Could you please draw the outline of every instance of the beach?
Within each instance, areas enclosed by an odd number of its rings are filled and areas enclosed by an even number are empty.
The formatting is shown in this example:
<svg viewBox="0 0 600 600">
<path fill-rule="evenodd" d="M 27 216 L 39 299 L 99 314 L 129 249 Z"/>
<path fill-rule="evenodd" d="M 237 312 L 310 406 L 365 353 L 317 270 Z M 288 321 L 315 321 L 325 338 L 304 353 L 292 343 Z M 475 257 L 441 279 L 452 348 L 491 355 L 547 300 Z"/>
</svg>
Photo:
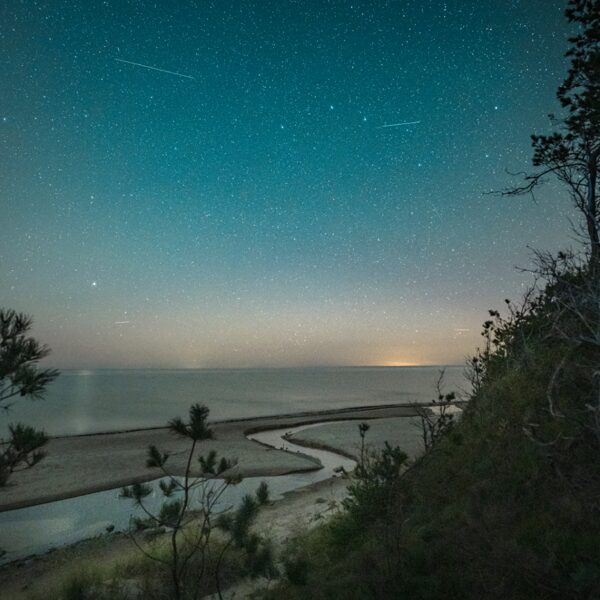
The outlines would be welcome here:
<svg viewBox="0 0 600 600">
<path fill-rule="evenodd" d="M 354 458 L 358 456 L 359 440 L 357 423 L 369 423 L 369 442 L 372 448 L 378 448 L 386 441 L 404 446 L 409 454 L 417 451 L 417 433 L 414 407 L 396 405 L 315 412 L 266 418 L 236 420 L 212 424 L 214 439 L 201 442 L 200 454 L 213 450 L 221 455 L 238 458 L 237 472 L 246 477 L 282 475 L 319 469 L 319 462 L 309 455 L 311 446 L 325 448 Z M 154 444 L 171 452 L 170 468 L 174 473 L 183 474 L 187 442 L 179 440 L 164 428 L 55 438 L 50 441 L 48 457 L 36 468 L 17 473 L 3 500 L 2 510 L 34 505 L 157 478 L 156 470 L 144 467 L 147 444 Z M 65 546 L 41 555 L 12 563 L 0 568 L 0 587 L 11 598 L 25 598 L 48 589 L 56 589 L 62 579 L 74 569 L 84 569 L 99 563 L 109 565 L 133 559 L 138 552 L 126 534 L 116 532 Z M 346 480 L 337 476 L 285 493 L 282 499 L 272 503 L 260 513 L 256 528 L 267 527 L 274 542 L 280 544 L 296 531 L 313 524 L 335 511 L 346 494 Z M 307 446 L 306 454 L 280 450 L 256 442 L 245 437 L 256 431 L 294 429 L 300 426 L 315 424 L 290 437 L 295 444 Z"/>
<path fill-rule="evenodd" d="M 24 561 L 20 561 L 0 567 L 0 598 L 9 598 L 13 600 L 27 599 L 33 597 L 47 597 L 49 593 L 56 593 L 65 577 L 76 572 L 84 572 L 89 569 L 93 570 L 100 564 L 107 569 L 140 558 L 140 552 L 129 537 L 122 533 L 115 533 L 89 539 Z M 293 534 L 307 527 L 315 525 L 335 511 L 346 494 L 346 481 L 340 478 L 326 480 L 299 490 L 287 493 L 284 498 L 265 507 L 260 511 L 255 527 L 257 531 L 268 531 L 271 539 L 279 547 Z M 246 597 L 241 590 L 235 596 L 239 598 Z M 248 582 L 242 581 L 239 588 L 244 589 Z"/>
<path fill-rule="evenodd" d="M 166 427 L 122 432 L 51 438 L 46 448 L 47 457 L 34 468 L 14 472 L 9 484 L 0 494 L 0 511 L 16 509 L 116 488 L 136 482 L 150 481 L 162 474 L 145 466 L 147 449 L 151 443 L 163 450 L 170 452 L 169 471 L 176 475 L 183 475 L 188 441 L 175 437 Z M 292 427 L 319 422 L 379 419 L 415 416 L 415 409 L 409 405 L 387 405 L 306 413 L 225 421 L 213 423 L 214 439 L 199 443 L 198 454 L 205 454 L 214 449 L 219 456 L 237 460 L 236 472 L 245 477 L 280 475 L 319 468 L 318 464 L 308 456 L 286 452 L 261 445 L 248 439 L 246 435 L 254 431 Z M 358 440 L 358 432 L 347 427 L 343 446 L 347 447 Z M 192 474 L 199 474 L 195 466 Z"/>
</svg>

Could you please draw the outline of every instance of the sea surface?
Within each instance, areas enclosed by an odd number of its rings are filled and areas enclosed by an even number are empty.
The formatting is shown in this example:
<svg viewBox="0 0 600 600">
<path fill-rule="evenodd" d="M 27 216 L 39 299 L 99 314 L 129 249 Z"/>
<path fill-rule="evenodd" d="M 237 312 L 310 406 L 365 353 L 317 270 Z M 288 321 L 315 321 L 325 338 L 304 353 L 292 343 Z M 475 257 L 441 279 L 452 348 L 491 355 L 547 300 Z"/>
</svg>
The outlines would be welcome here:
<svg viewBox="0 0 600 600">
<path fill-rule="evenodd" d="M 66 370 L 48 387 L 45 399 L 33 402 L 27 399 L 18 399 L 9 412 L 0 418 L 0 430 L 4 436 L 8 422 L 21 422 L 44 429 L 51 436 L 123 430 L 165 425 L 172 417 L 185 416 L 191 403 L 202 403 L 210 408 L 210 421 L 384 404 L 427 402 L 435 397 L 435 385 L 441 367 L 362 367 L 356 368 L 238 369 L 208 370 Z M 445 368 L 445 391 L 459 391 L 469 387 L 463 376 L 463 366 Z"/>
</svg>

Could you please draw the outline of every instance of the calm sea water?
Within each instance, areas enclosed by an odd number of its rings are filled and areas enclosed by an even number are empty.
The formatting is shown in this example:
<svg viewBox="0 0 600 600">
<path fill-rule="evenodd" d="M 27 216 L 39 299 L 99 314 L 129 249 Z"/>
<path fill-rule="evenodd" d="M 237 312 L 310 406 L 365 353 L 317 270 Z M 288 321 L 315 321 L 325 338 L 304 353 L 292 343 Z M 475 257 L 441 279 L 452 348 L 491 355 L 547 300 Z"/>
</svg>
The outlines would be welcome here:
<svg viewBox="0 0 600 600">
<path fill-rule="evenodd" d="M 390 367 L 380 368 L 242 369 L 238 370 L 109 370 L 64 371 L 49 387 L 45 399 L 40 401 L 19 400 L 0 422 L 3 434 L 7 423 L 20 421 L 44 429 L 49 435 L 65 435 L 130 429 L 163 425 L 174 416 L 185 416 L 190 405 L 199 402 L 210 407 L 210 420 L 220 420 L 370 405 L 430 401 L 434 396 L 435 382 L 439 373 L 439 367 Z M 462 367 L 447 367 L 445 380 L 448 392 L 466 388 Z"/>
</svg>

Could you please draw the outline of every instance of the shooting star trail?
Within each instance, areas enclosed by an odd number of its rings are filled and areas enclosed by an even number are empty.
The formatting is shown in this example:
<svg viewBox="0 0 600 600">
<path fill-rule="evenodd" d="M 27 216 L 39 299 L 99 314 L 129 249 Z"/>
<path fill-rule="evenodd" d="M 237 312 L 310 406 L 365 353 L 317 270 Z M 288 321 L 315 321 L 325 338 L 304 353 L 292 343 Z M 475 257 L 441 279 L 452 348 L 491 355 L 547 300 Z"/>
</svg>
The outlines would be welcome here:
<svg viewBox="0 0 600 600">
<path fill-rule="evenodd" d="M 409 125 L 413 125 L 421 123 L 420 119 L 419 121 L 406 122 L 391 124 L 387 124 L 377 127 L 377 129 L 390 128 L 405 126 Z"/>
<path fill-rule="evenodd" d="M 151 66 L 135 62 L 117 58 L 114 58 L 115 61 L 132 65 L 169 74 L 171 74 L 180 77 L 194 80 L 195 78 L 191 76 L 172 71 Z"/>
</svg>

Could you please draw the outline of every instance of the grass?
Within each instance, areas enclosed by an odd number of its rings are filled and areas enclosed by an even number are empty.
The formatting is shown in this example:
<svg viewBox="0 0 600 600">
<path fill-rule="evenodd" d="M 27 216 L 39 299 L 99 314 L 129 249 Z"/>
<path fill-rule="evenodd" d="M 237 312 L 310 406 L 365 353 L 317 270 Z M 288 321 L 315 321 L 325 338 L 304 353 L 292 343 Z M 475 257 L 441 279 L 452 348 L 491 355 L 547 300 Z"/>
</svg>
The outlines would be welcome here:
<svg viewBox="0 0 600 600">
<path fill-rule="evenodd" d="M 28 594 L 31 600 L 105 600 L 123 600 L 131 597 L 131 590 L 135 588 L 141 591 L 143 598 L 156 598 L 167 599 L 172 597 L 172 585 L 169 571 L 166 565 L 149 559 L 141 553 L 136 551 L 109 558 L 101 558 L 95 563 L 88 559 L 78 561 L 76 557 L 71 557 L 72 562 L 58 583 L 41 592 Z M 226 588 L 236 582 L 244 571 L 243 558 L 240 552 L 232 549 L 221 568 L 221 584 Z M 203 588 L 201 596 L 213 594 L 216 590 L 214 573 L 215 559 L 222 545 L 216 538 L 211 544 L 211 551 L 203 581 Z M 168 561 L 170 554 L 169 540 L 163 535 L 144 545 L 148 549 L 152 548 L 152 554 L 164 561 Z M 198 583 L 199 564 L 192 561 L 188 579 L 190 589 L 195 589 Z"/>
</svg>

